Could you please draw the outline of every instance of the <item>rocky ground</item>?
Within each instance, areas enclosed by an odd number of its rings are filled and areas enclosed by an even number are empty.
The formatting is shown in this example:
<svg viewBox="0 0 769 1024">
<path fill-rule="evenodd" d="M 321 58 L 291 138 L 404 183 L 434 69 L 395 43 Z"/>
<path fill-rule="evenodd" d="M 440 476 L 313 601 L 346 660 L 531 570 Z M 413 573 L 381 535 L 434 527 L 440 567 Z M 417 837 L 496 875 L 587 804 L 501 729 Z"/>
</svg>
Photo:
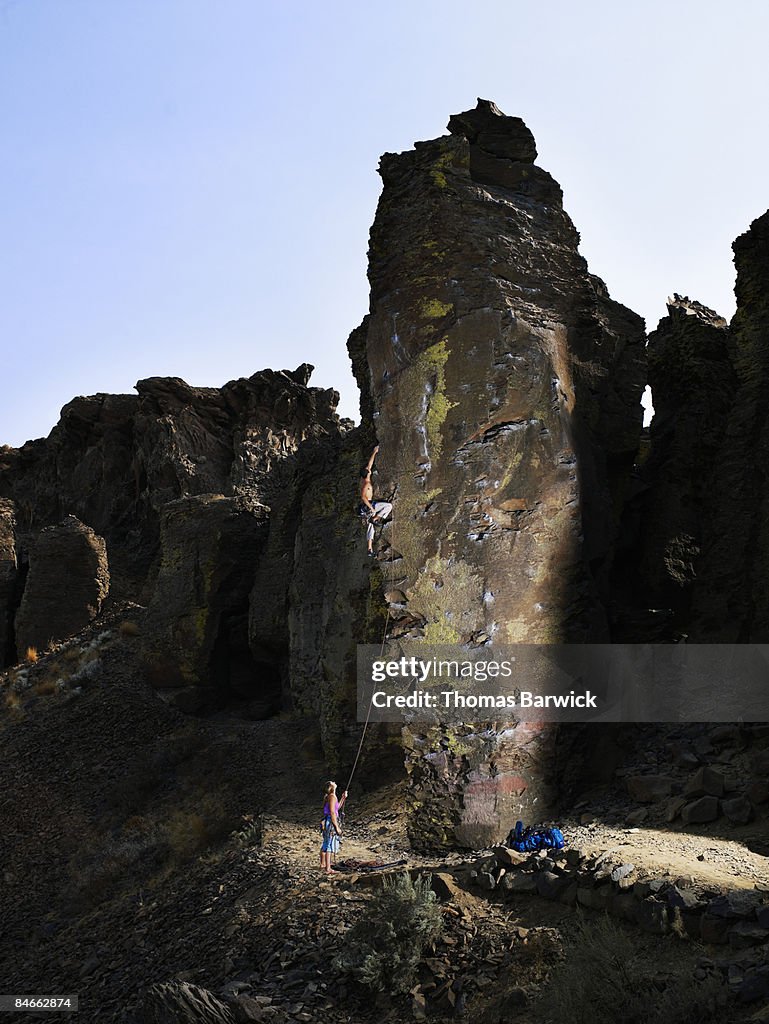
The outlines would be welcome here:
<svg viewBox="0 0 769 1024">
<path fill-rule="evenodd" d="M 320 756 L 317 721 L 283 716 L 263 722 L 247 722 L 232 711 L 207 719 L 191 719 L 168 705 L 141 679 L 134 630 L 118 614 L 47 656 L 2 676 L 0 710 L 0 832 L 3 836 L 0 992 L 79 993 L 81 1020 L 128 1023 L 179 1019 L 162 1009 L 169 992 L 190 1002 L 188 1020 L 345 1021 L 477 1020 L 491 1024 L 520 1018 L 546 1022 L 563 1014 L 565 975 L 589 946 L 582 919 L 592 928 L 606 909 L 618 919 L 610 943 L 629 943 L 627 958 L 658 993 L 682 990 L 694 1016 L 668 1015 L 671 1020 L 707 1020 L 700 1002 L 730 996 L 718 1019 L 743 1020 L 769 1002 L 767 829 L 762 805 L 756 803 L 746 824 L 730 824 L 725 817 L 699 824 L 670 817 L 677 791 L 690 788 L 682 807 L 701 799 L 692 778 L 719 760 L 729 787 L 747 777 L 763 755 L 763 735 L 722 734 L 710 754 L 666 760 L 670 742 L 685 752 L 689 741 L 683 731 L 642 736 L 611 785 L 593 791 L 562 823 L 569 847 L 564 856 L 517 858 L 500 849 L 419 857 L 407 845 L 402 782 L 363 793 L 353 781 L 338 872 L 329 878 L 319 872 L 319 811 L 327 770 Z M 410 991 L 398 996 L 370 993 L 336 964 L 353 923 L 374 910 L 383 873 L 343 872 L 341 861 L 406 861 L 411 872 L 430 871 L 441 908 L 444 932 L 424 959 Z M 151 1001 L 147 989 L 172 982 Z M 590 975 L 597 982 L 607 973 L 598 965 Z M 705 779 L 711 788 L 721 785 L 715 773 Z"/>
</svg>

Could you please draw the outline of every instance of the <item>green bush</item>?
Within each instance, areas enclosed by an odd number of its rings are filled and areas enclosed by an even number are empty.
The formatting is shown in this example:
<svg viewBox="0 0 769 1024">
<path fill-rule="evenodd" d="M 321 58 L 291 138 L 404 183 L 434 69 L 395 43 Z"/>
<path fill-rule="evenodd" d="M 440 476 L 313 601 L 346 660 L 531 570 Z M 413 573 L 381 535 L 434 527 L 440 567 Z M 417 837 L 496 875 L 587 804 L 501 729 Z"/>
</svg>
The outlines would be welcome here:
<svg viewBox="0 0 769 1024">
<path fill-rule="evenodd" d="M 430 884 L 430 876 L 420 876 L 413 882 L 407 873 L 384 879 L 383 887 L 367 908 L 365 914 L 347 933 L 344 950 L 337 960 L 337 966 L 354 974 L 362 984 L 376 991 L 405 992 L 412 987 L 424 950 L 439 937 L 442 927 L 442 913 Z"/>
</svg>

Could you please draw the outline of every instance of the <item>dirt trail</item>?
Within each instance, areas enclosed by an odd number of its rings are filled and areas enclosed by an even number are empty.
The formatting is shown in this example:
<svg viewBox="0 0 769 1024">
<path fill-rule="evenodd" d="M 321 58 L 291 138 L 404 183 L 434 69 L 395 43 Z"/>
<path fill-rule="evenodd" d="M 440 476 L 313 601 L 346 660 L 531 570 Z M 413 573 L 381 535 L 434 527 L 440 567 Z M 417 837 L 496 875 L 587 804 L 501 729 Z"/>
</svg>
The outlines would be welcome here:
<svg viewBox="0 0 769 1024">
<path fill-rule="evenodd" d="M 566 825 L 565 830 L 571 842 L 591 855 L 612 851 L 608 859 L 618 863 L 634 863 L 641 874 L 671 880 L 681 877 L 694 880 L 695 884 L 718 890 L 764 888 L 769 892 L 769 859 L 749 848 L 756 836 L 766 834 L 763 822 L 758 828 L 737 830 L 735 839 L 724 839 L 702 834 L 652 828 L 619 829 L 597 824 L 588 829 L 578 825 Z"/>
</svg>

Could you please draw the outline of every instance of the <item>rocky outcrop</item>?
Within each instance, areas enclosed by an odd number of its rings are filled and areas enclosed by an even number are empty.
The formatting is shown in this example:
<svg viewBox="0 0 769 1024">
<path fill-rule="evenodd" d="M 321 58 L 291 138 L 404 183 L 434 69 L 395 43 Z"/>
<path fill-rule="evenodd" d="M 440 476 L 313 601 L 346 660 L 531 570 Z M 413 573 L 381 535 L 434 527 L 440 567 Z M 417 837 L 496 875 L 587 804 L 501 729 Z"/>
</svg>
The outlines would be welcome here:
<svg viewBox="0 0 769 1024">
<path fill-rule="evenodd" d="M 67 638 L 87 626 L 98 614 L 109 591 L 109 572 L 105 540 L 73 516 L 68 516 L 61 524 L 45 528 L 38 537 L 31 556 L 29 574 L 15 622 L 16 645 L 21 653 L 31 648 L 41 652 L 52 642 Z"/>
<path fill-rule="evenodd" d="M 725 423 L 734 403 L 737 381 L 730 352 L 730 333 L 725 320 L 701 304 L 677 295 L 667 301 L 668 314 L 649 337 L 648 349 L 649 381 L 654 398 L 655 413 L 650 430 L 650 454 L 642 472 L 646 484 L 642 512 L 642 543 L 638 551 L 637 572 L 624 572 L 624 579 L 632 582 L 636 601 L 641 595 L 649 606 L 674 609 L 678 622 L 686 617 L 709 512 L 714 462 L 723 442 Z"/>
<path fill-rule="evenodd" d="M 534 138 L 519 119 L 504 117 L 493 104 L 480 100 L 476 109 L 451 118 L 449 135 L 381 160 L 384 185 L 370 241 L 371 313 L 348 343 L 365 410 L 371 408 L 381 450 L 380 489 L 395 502 L 388 587 L 399 591 L 397 615 L 405 608 L 416 625 L 411 634 L 437 643 L 497 643 L 608 639 L 608 583 L 618 522 L 616 512 L 636 454 L 642 416 L 640 398 L 645 382 L 643 323 L 639 317 L 610 299 L 603 283 L 589 274 L 578 249 L 579 236 L 562 207 L 560 186 L 535 163 Z M 498 748 L 487 740 L 481 761 L 444 771 L 441 743 L 424 736 L 423 758 L 435 767 L 433 783 L 420 789 L 436 794 L 438 819 L 453 791 L 473 802 L 468 771 L 501 799 L 518 769 L 494 773 L 490 767 L 511 735 L 502 725 Z M 414 803 L 413 836 L 418 842 L 419 822 L 435 816 L 426 805 Z M 502 825 L 473 828 L 474 841 L 499 839 Z M 533 773 L 524 790 L 532 801 L 539 799 Z M 465 818 L 482 822 L 484 812 L 465 805 Z M 504 796 L 510 812 L 523 805 Z M 434 831 L 425 823 L 426 843 Z"/>
<path fill-rule="evenodd" d="M 164 509 L 173 502 L 193 496 L 223 495 L 253 509 L 260 520 L 273 500 L 280 500 L 292 471 L 286 469 L 304 443 L 322 444 L 339 439 L 348 427 L 336 417 L 337 392 L 307 387 L 312 367 L 304 363 L 294 371 L 265 370 L 218 388 L 194 388 L 177 378 L 152 378 L 138 382 L 136 396 L 99 395 L 72 400 L 62 411 L 61 420 L 47 439 L 27 443 L 21 449 L 0 449 L 0 496 L 15 503 L 15 550 L 23 564 L 42 529 L 71 513 L 105 538 L 110 554 L 111 597 L 152 603 L 160 560 L 160 535 Z M 14 611 L 0 588 L 0 622 Z M 248 600 L 244 599 L 240 634 L 247 643 Z M 164 620 L 163 609 L 177 606 L 174 602 L 161 606 L 155 601 L 156 623 Z M 177 585 L 194 589 L 194 580 L 176 576 Z M 177 664 L 176 671 L 186 677 L 187 669 Z M 191 658 L 206 657 L 197 652 Z"/>
<path fill-rule="evenodd" d="M 285 658 L 286 671 L 291 680 L 292 698 L 296 708 L 316 712 L 320 703 L 319 680 L 324 659 L 329 662 L 329 671 L 333 676 L 337 659 L 329 656 L 329 602 L 339 604 L 345 623 L 355 618 L 349 607 L 359 592 L 368 591 L 368 575 L 358 518 L 353 515 L 354 485 L 360 460 L 357 432 L 352 432 L 341 444 L 307 444 L 290 465 L 272 504 L 268 545 L 258 565 L 251 601 L 250 631 L 252 646 Z M 355 646 L 355 634 L 347 629 L 345 636 L 346 651 Z"/>
<path fill-rule="evenodd" d="M 753 223 L 734 243 L 737 311 L 730 325 L 731 347 L 738 386 L 723 426 L 721 445 L 717 455 L 702 550 L 693 596 L 689 632 L 695 640 L 718 642 L 767 642 L 769 638 L 769 597 L 765 583 L 769 567 L 769 492 L 766 481 L 769 473 L 769 423 L 765 393 L 769 364 L 769 347 L 766 342 L 769 331 L 769 211 Z"/>
<path fill-rule="evenodd" d="M 305 363 L 295 371 L 263 371 L 217 388 L 194 388 L 177 378 L 151 378 L 137 382 L 138 395 L 101 395 L 75 399 L 62 409 L 61 419 L 47 439 L 29 442 L 20 449 L 6 449 L 0 462 L 0 496 L 16 501 L 19 533 L 25 541 L 69 513 L 76 515 L 105 538 L 111 551 L 116 590 L 120 596 L 134 596 L 157 556 L 160 509 L 168 502 L 185 496 L 214 493 L 269 504 L 278 480 L 275 469 L 307 439 L 339 435 L 340 424 L 335 412 L 339 394 L 305 386 L 311 368 Z"/>
<path fill-rule="evenodd" d="M 650 374 L 655 414 L 651 427 L 649 458 L 642 471 L 643 487 L 634 564 L 624 567 L 626 578 L 640 578 L 646 586 L 634 598 L 672 610 L 671 636 L 685 634 L 694 642 L 762 642 L 769 638 L 769 601 L 764 584 L 769 565 L 769 493 L 764 483 L 769 467 L 769 424 L 764 393 L 769 360 L 766 338 L 769 327 L 769 212 L 734 243 L 737 311 L 730 325 L 701 304 L 677 296 L 668 304 L 669 314 L 649 338 Z M 624 601 L 633 601 L 626 588 L 617 587 Z M 648 639 L 640 630 L 632 639 Z"/>
<path fill-rule="evenodd" d="M 544 858 L 535 853 L 527 856 L 498 846 L 492 855 L 476 861 L 467 873 L 469 883 L 481 890 L 494 890 L 499 899 L 519 898 L 526 893 L 557 902 L 613 916 L 652 935 L 663 935 L 673 932 L 712 945 L 728 945 L 736 952 L 759 946 L 769 940 L 769 929 L 759 893 L 739 889 L 727 894 L 714 894 L 701 885 L 694 887 L 694 878 L 642 878 L 635 864 L 622 861 L 616 846 L 596 855 L 574 846 L 567 850 L 549 851 Z M 748 955 L 742 963 L 748 982 L 761 958 Z M 738 978 L 747 993 L 752 987 L 743 981 L 741 970 Z"/>
</svg>

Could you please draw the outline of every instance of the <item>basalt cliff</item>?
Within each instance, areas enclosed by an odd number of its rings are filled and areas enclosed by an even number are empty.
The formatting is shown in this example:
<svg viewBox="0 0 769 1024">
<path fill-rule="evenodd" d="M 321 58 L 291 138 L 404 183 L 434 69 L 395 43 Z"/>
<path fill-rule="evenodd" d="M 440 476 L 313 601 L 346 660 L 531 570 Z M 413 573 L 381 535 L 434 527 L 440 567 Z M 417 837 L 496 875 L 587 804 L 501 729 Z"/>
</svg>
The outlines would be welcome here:
<svg viewBox="0 0 769 1024">
<path fill-rule="evenodd" d="M 450 118 L 447 135 L 381 159 L 382 192 L 369 244 L 370 311 L 347 342 L 361 397 L 361 426 L 338 419 L 336 393 L 308 386 L 312 367 L 262 372 L 217 388 L 194 388 L 177 379 L 140 380 L 136 395 L 99 395 L 70 402 L 49 438 L 0 450 L 0 668 L 61 643 L 117 607 L 130 606 L 141 621 L 139 671 L 164 701 L 197 716 L 228 706 L 247 717 L 265 718 L 282 710 L 317 718 L 328 765 L 344 773 L 354 759 L 361 727 L 356 718 L 356 644 L 410 639 L 478 646 L 521 642 L 764 641 L 769 633 L 767 475 L 769 432 L 764 391 L 769 323 L 769 213 L 735 243 L 738 311 L 731 325 L 697 302 L 675 296 L 647 344 L 642 318 L 610 298 L 604 282 L 588 271 L 558 183 L 536 163 L 535 139 L 524 123 L 480 99 L 476 108 Z M 407 771 L 410 837 L 415 847 L 483 846 L 502 838 L 516 817 L 540 817 L 558 804 L 558 749 L 601 751 L 610 763 L 613 731 L 557 737 L 555 727 L 509 721 L 430 729 L 372 729 L 363 754 L 361 779 Z M 370 561 L 356 507 L 357 472 L 377 442 L 381 448 L 375 487 L 395 508 Z M 656 413 L 648 435 L 642 427 L 641 395 L 649 381 Z"/>
</svg>

